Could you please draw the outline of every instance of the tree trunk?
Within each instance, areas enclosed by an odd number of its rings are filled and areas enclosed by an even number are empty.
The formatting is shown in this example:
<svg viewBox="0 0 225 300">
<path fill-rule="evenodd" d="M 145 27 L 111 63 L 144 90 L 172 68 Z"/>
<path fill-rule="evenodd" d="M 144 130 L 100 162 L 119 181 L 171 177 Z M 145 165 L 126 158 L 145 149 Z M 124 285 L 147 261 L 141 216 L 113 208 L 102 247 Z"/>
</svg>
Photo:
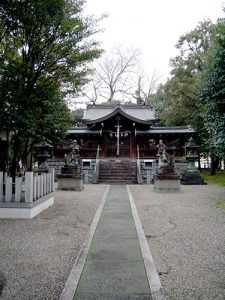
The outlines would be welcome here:
<svg viewBox="0 0 225 300">
<path fill-rule="evenodd" d="M 21 145 L 19 137 L 16 134 L 13 138 L 12 150 L 13 152 L 12 164 L 10 170 L 10 176 L 12 177 L 12 181 L 15 182 L 15 180 L 18 164 L 19 159 L 19 155 L 20 143 Z"/>
<path fill-rule="evenodd" d="M 201 171 L 201 164 L 200 159 L 200 155 L 198 155 L 198 170 Z"/>
<path fill-rule="evenodd" d="M 213 154 L 211 156 L 211 170 L 210 175 L 214 175 L 216 174 L 216 170 L 218 167 L 219 162 L 219 158 L 217 157 Z"/>
<path fill-rule="evenodd" d="M 25 161 L 25 166 L 27 171 L 32 171 L 32 153 L 33 143 L 33 139 L 30 137 L 29 136 L 27 143 L 26 149 L 25 152 L 26 150 Z"/>
</svg>

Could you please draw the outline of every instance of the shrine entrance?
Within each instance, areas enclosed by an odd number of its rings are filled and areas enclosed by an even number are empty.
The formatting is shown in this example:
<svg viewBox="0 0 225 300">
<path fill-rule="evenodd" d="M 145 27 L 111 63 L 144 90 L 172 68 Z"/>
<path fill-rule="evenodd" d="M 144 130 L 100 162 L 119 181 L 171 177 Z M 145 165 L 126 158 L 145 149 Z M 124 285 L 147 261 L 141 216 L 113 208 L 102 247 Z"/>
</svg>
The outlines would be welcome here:
<svg viewBox="0 0 225 300">
<path fill-rule="evenodd" d="M 131 143 L 130 141 L 131 137 L 131 135 L 124 135 L 120 136 L 119 143 L 119 144 L 116 136 L 111 134 L 111 136 L 107 134 L 105 138 L 106 141 L 105 146 L 106 144 L 105 151 L 105 156 L 108 157 L 130 157 L 131 151 L 130 147 Z"/>
<path fill-rule="evenodd" d="M 128 122 L 125 122 L 121 117 L 117 116 L 112 122 L 112 119 L 110 123 L 110 127 L 108 123 L 107 129 L 103 130 L 104 142 L 103 149 L 103 157 L 107 158 L 110 157 L 122 157 L 133 158 L 134 156 L 134 150 L 133 152 L 134 144 L 134 131 L 131 126 L 129 126 Z"/>
</svg>

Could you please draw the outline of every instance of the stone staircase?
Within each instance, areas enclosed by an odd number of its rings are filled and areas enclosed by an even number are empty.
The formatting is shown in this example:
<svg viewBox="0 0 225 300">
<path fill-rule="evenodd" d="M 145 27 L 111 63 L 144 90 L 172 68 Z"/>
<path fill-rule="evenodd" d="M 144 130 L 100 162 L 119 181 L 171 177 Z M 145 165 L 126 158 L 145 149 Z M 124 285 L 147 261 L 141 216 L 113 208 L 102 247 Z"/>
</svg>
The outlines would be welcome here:
<svg viewBox="0 0 225 300">
<path fill-rule="evenodd" d="M 133 184 L 137 183 L 137 172 L 136 161 L 126 160 L 114 159 L 116 160 L 102 160 L 100 161 L 99 170 L 99 183 L 116 184 Z"/>
</svg>

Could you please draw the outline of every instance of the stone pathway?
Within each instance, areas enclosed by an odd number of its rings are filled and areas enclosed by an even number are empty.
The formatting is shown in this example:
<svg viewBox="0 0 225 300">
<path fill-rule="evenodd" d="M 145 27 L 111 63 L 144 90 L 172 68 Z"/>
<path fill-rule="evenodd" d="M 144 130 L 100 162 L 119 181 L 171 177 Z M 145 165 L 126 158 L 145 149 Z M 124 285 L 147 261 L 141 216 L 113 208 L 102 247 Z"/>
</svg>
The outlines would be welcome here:
<svg viewBox="0 0 225 300">
<path fill-rule="evenodd" d="M 110 187 L 102 213 L 94 235 L 82 273 L 73 299 L 76 299 L 121 300 L 131 299 L 148 300 L 152 299 L 145 267 L 130 204 L 126 186 L 116 185 Z"/>
</svg>

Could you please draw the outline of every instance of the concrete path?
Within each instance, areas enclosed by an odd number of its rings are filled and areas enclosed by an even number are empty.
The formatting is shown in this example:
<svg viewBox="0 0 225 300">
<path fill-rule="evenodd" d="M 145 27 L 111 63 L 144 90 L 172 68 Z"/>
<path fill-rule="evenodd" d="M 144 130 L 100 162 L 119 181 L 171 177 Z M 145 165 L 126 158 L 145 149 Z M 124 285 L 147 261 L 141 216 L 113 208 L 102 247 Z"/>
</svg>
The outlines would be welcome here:
<svg viewBox="0 0 225 300">
<path fill-rule="evenodd" d="M 74 299 L 135 299 L 152 299 L 146 273 L 138 238 L 126 188 L 126 186 L 116 186 L 111 186 L 91 245 L 75 295 Z"/>
<path fill-rule="evenodd" d="M 91 244 L 88 253 L 76 291 L 73 299 L 77 299 L 120 300 L 132 299 L 139 300 L 153 300 L 151 292 L 137 232 L 133 215 L 126 186 L 118 185 L 110 186 L 110 188 Z"/>
</svg>

